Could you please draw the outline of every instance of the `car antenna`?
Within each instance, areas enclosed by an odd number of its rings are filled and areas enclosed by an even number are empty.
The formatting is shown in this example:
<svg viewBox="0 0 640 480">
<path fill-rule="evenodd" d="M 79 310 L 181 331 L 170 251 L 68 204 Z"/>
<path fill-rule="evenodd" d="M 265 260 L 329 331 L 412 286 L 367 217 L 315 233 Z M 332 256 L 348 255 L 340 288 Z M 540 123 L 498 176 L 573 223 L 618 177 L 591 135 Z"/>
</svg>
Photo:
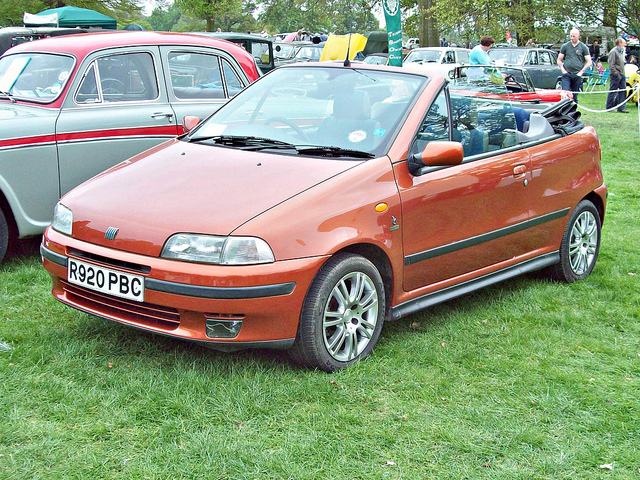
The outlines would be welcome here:
<svg viewBox="0 0 640 480">
<path fill-rule="evenodd" d="M 350 41 L 352 33 L 350 32 L 349 31 L 348 43 L 346 57 L 343 65 L 346 67 L 350 67 L 351 65 L 351 63 L 349 59 L 350 49 Z"/>
</svg>

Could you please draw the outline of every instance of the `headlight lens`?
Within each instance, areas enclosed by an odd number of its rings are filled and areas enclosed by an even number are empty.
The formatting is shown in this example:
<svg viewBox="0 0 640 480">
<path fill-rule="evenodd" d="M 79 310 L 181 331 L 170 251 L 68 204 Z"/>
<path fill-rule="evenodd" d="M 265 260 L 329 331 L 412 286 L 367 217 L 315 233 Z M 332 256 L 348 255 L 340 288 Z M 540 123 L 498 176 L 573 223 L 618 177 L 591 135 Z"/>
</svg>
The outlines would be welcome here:
<svg viewBox="0 0 640 480">
<path fill-rule="evenodd" d="M 228 265 L 245 265 L 275 262 L 274 256 L 269 246 L 264 240 L 253 237 L 226 237 L 180 233 L 169 238 L 164 247 L 161 256 L 167 258 L 184 261 L 200 263 Z"/>
<path fill-rule="evenodd" d="M 73 214 L 71 210 L 67 207 L 60 203 L 57 203 L 54 210 L 54 215 L 53 220 L 51 225 L 53 229 L 61 233 L 71 236 L 72 234 Z"/>
</svg>

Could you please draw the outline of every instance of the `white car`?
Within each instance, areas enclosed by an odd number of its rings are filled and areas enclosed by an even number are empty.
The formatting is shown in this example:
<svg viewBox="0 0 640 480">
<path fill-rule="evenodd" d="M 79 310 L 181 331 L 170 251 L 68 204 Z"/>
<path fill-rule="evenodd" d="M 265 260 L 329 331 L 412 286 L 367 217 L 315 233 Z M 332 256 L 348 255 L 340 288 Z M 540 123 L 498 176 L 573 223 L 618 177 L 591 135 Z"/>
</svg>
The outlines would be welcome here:
<svg viewBox="0 0 640 480">
<path fill-rule="evenodd" d="M 409 67 L 423 70 L 436 72 L 446 77 L 448 76 L 449 72 L 454 70 L 458 66 L 469 64 L 470 49 L 455 47 L 423 47 L 411 50 L 403 60 L 403 65 Z"/>
</svg>

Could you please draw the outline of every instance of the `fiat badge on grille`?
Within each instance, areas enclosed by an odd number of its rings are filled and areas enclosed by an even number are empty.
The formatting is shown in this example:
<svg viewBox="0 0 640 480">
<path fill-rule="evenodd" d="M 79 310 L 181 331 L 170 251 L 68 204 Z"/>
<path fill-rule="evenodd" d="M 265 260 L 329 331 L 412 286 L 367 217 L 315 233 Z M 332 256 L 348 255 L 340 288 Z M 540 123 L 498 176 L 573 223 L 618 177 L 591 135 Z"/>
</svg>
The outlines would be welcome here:
<svg viewBox="0 0 640 480">
<path fill-rule="evenodd" d="M 114 240 L 117 233 L 119 229 L 115 227 L 110 227 L 106 230 L 105 235 L 105 239 L 110 240 Z"/>
</svg>

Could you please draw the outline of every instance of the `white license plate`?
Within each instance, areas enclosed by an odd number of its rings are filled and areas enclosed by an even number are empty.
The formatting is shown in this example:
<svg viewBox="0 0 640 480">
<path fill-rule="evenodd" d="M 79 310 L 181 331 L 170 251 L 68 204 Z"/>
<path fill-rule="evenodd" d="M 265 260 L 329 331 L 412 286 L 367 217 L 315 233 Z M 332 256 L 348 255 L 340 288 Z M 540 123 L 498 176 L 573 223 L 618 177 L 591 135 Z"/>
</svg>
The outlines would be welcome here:
<svg viewBox="0 0 640 480">
<path fill-rule="evenodd" d="M 68 282 L 92 290 L 135 301 L 144 302 L 144 277 L 137 275 L 122 272 L 79 261 L 72 258 L 68 258 L 67 278 Z"/>
</svg>

